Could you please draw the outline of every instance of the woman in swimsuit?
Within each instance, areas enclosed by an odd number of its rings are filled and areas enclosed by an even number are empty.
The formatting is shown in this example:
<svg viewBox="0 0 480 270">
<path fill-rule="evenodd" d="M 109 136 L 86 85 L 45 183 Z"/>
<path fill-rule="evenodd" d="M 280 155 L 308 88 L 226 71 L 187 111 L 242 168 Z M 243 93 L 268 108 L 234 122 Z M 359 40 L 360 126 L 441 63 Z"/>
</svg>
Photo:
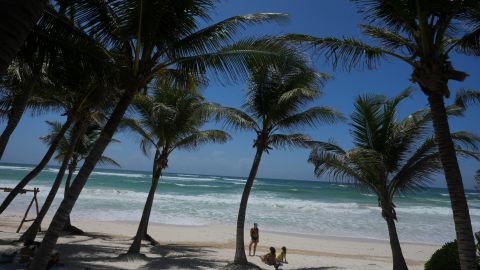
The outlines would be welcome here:
<svg viewBox="0 0 480 270">
<path fill-rule="evenodd" d="M 254 223 L 254 227 L 250 229 L 251 243 L 250 241 L 249 248 L 249 256 L 254 256 L 256 252 L 256 248 L 259 241 L 259 232 L 257 223 Z M 253 246 L 253 255 L 251 254 L 252 244 Z"/>
</svg>

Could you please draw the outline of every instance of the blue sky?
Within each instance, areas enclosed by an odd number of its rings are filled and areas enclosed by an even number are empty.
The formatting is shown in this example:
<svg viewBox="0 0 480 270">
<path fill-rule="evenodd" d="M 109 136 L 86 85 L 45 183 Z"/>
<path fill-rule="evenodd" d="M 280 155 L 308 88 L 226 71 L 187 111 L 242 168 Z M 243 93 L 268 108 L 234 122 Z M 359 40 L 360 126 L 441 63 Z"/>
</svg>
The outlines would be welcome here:
<svg viewBox="0 0 480 270">
<path fill-rule="evenodd" d="M 259 12 L 281 12 L 289 14 L 289 21 L 281 24 L 270 24 L 250 28 L 244 33 L 255 35 L 269 34 L 302 33 L 317 36 L 345 36 L 362 38 L 356 25 L 362 22 L 362 17 L 357 14 L 354 5 L 346 0 L 230 0 L 221 2 L 212 17 L 214 22 L 235 15 Z M 319 57 L 313 56 L 311 59 L 318 71 L 330 73 L 334 78 L 328 82 L 324 88 L 324 95 L 319 99 L 318 104 L 333 107 L 347 116 L 353 111 L 353 101 L 356 96 L 366 93 L 379 93 L 392 96 L 409 86 L 410 68 L 404 64 L 394 60 L 384 63 L 375 71 L 359 70 L 348 72 L 334 71 Z M 252 159 L 255 153 L 252 147 L 254 134 L 246 133 L 232 132 L 233 140 L 223 145 L 208 145 L 196 152 L 175 152 L 170 159 L 168 171 L 173 172 L 243 176 L 248 175 Z M 3 161 L 18 163 L 37 163 L 47 149 L 38 139 L 48 131 L 44 120 L 63 120 L 58 115 L 43 115 L 39 117 L 28 116 L 22 119 L 9 144 Z M 297 179 L 314 179 L 312 166 L 306 162 L 308 151 L 303 150 L 293 151 L 272 151 L 262 159 L 258 177 Z M 113 144 L 107 149 L 106 154 L 116 159 L 124 169 L 147 170 L 151 169 L 151 161 L 140 152 L 136 141 L 131 135 L 119 134 L 115 136 L 122 143 Z M 238 107 L 242 101 L 245 87 L 244 83 L 225 86 L 213 82 L 203 91 L 207 100 L 218 102 L 226 106 Z M 461 56 L 455 56 L 451 58 L 456 67 L 471 74 L 463 83 L 451 83 L 452 93 L 461 88 L 480 89 L 480 77 L 478 73 L 478 59 Z M 322 126 L 316 129 L 306 129 L 306 133 L 319 140 L 333 139 L 345 147 L 351 146 L 347 123 L 330 126 Z M 480 114 L 480 106 L 468 111 L 466 117 L 453 119 L 451 123 L 452 130 L 465 130 L 480 134 L 479 120 L 474 118 Z M 428 105 L 422 93 L 418 92 L 401 106 L 401 112 L 403 116 Z M 474 170 L 480 169 L 479 162 L 462 160 L 461 166 L 466 186 L 472 188 Z M 440 177 L 434 186 L 444 186 L 444 180 Z"/>
</svg>

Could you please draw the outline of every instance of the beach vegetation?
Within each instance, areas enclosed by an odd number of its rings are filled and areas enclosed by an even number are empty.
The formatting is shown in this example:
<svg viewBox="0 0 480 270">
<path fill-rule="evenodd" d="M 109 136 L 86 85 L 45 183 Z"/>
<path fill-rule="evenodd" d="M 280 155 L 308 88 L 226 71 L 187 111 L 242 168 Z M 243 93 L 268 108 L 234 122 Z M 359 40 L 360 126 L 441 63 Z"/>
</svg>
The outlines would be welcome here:
<svg viewBox="0 0 480 270">
<path fill-rule="evenodd" d="M 157 187 L 163 171 L 168 167 L 170 155 L 175 151 L 182 150 L 193 151 L 208 143 L 225 143 L 231 136 L 224 131 L 212 129 L 208 130 L 201 129 L 211 118 L 214 112 L 222 110 L 220 106 L 206 102 L 202 96 L 198 93 L 195 84 L 187 88 L 177 88 L 169 82 L 159 82 L 152 91 L 151 95 L 137 95 L 132 103 L 136 118 L 125 118 L 123 125 L 140 137 L 140 147 L 143 153 L 148 156 L 153 152 L 153 160 L 151 185 L 136 234 L 126 256 L 130 258 L 140 255 L 141 241 L 146 238 L 153 239 L 147 236 L 148 225 Z"/>
<path fill-rule="evenodd" d="M 249 66 L 249 78 L 246 96 L 241 109 L 230 108 L 218 115 L 224 118 L 225 125 L 236 130 L 250 131 L 256 134 L 253 145 L 255 151 L 255 155 L 242 195 L 237 220 L 236 249 L 234 264 L 244 265 L 248 263 L 244 248 L 244 232 L 246 211 L 249 197 L 263 154 L 275 149 L 311 148 L 312 140 L 308 135 L 295 132 L 306 127 L 316 127 L 322 124 L 332 124 L 341 119 L 341 114 L 329 107 L 309 105 L 321 95 L 321 87 L 329 76 L 317 72 L 309 66 L 299 54 L 291 54 L 268 65 L 258 65 L 254 63 Z"/>
<path fill-rule="evenodd" d="M 286 39 L 313 47 L 317 53 L 322 54 L 333 66 L 347 69 L 358 68 L 375 69 L 382 60 L 394 59 L 410 66 L 412 71 L 411 80 L 418 85 L 427 98 L 432 115 L 435 137 L 441 153 L 441 161 L 451 201 L 454 221 L 461 261 L 462 269 L 475 269 L 475 253 L 473 233 L 466 197 L 446 111 L 445 99 L 450 97 L 451 93 L 449 82 L 463 82 L 469 74 L 456 68 L 451 60 L 450 55 L 459 54 L 470 56 L 480 56 L 480 2 L 476 0 L 453 1 L 449 0 L 423 1 L 400 0 L 396 1 L 374 0 L 352 0 L 368 24 L 360 24 L 360 29 L 369 42 L 354 38 L 317 37 L 299 34 L 285 35 Z"/>
<path fill-rule="evenodd" d="M 78 163 L 82 161 L 88 154 L 91 151 L 94 141 L 98 138 L 104 119 L 99 113 L 92 113 L 90 118 L 78 122 L 65 133 L 56 150 L 55 159 L 61 164 L 56 177 L 38 215 L 28 229 L 20 236 L 20 241 L 26 243 L 30 243 L 34 241 L 41 227 L 40 227 L 45 216 L 48 212 L 58 191 L 64 177 L 66 171 L 68 170 L 68 174 L 66 179 L 64 191 L 64 197 L 67 196 L 73 174 L 77 167 Z M 46 122 L 50 127 L 49 134 L 40 138 L 45 143 L 49 145 L 52 141 L 62 129 L 62 123 L 58 122 Z M 83 231 L 77 228 L 71 224 L 70 215 L 69 215 L 63 231 L 72 234 L 83 234 Z M 106 156 L 102 156 L 97 164 L 121 167 L 113 158 Z M 118 142 L 118 141 L 112 138 L 112 142 Z"/>
<path fill-rule="evenodd" d="M 204 0 L 182 1 L 139 1 L 135 0 L 117 1 L 104 0 L 100 1 L 81 0 L 79 1 L 64 1 L 61 12 L 69 14 L 75 28 L 86 37 L 92 39 L 101 46 L 109 57 L 106 61 L 114 65 L 109 69 L 115 71 L 119 80 L 118 84 L 121 95 L 114 105 L 110 115 L 92 149 L 71 184 L 68 195 L 62 201 L 54 216 L 40 248 L 31 264 L 29 269 L 42 269 L 46 267 L 49 255 L 54 247 L 67 218 L 94 168 L 121 122 L 135 95 L 144 92 L 152 81 L 168 79 L 181 86 L 189 82 L 191 78 L 204 78 L 208 70 L 210 76 L 215 76 L 220 79 L 230 81 L 241 78 L 246 74 L 246 60 L 260 63 L 270 61 L 282 54 L 277 41 L 267 38 L 248 38 L 238 41 L 236 33 L 250 25 L 285 19 L 286 14 L 272 13 L 249 14 L 244 16 L 237 16 L 209 25 L 209 13 L 214 10 L 216 1 Z"/>
<path fill-rule="evenodd" d="M 428 110 L 422 110 L 414 113 L 402 119 L 398 119 L 398 107 L 400 103 L 411 95 L 412 89 L 406 89 L 398 96 L 390 98 L 381 95 L 369 94 L 357 97 L 354 111 L 351 116 L 350 131 L 353 141 L 354 148 L 346 150 L 334 141 L 319 142 L 312 151 L 308 161 L 314 165 L 314 172 L 317 177 L 327 176 L 336 181 L 346 181 L 352 183 L 377 195 L 378 201 L 382 216 L 387 224 L 393 260 L 393 270 L 404 270 L 408 269 L 406 262 L 403 255 L 395 224 L 398 220 L 394 201 L 396 196 L 421 191 L 434 180 L 437 173 L 441 172 L 441 155 L 433 137 L 430 124 L 432 116 Z M 452 134 L 457 155 L 479 159 L 480 155 L 476 150 L 480 142 L 480 137 L 466 132 L 456 132 Z"/>
</svg>

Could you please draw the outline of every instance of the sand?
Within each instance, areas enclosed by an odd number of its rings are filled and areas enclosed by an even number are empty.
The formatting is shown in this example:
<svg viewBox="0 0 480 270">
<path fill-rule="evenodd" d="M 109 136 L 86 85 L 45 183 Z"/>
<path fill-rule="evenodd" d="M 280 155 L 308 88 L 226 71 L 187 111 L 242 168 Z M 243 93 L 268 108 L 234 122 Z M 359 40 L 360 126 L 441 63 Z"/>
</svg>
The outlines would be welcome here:
<svg viewBox="0 0 480 270">
<path fill-rule="evenodd" d="M 131 262 L 124 262 L 117 259 L 118 255 L 126 252 L 137 227 L 135 223 L 117 221 L 113 222 L 90 220 L 73 220 L 73 224 L 85 231 L 87 235 L 81 236 L 66 235 L 59 238 L 57 249 L 61 255 L 61 262 L 64 268 L 58 269 L 83 269 L 87 268 L 104 270 L 115 269 L 218 269 L 232 261 L 235 250 L 235 226 L 186 226 L 155 224 L 150 224 L 149 233 L 161 244 L 157 246 L 152 246 L 147 242 L 143 242 L 142 251 L 147 257 L 143 260 L 138 260 Z M 287 256 L 288 262 L 282 269 L 324 270 L 331 269 L 349 269 L 353 270 L 382 269 L 392 269 L 390 248 L 388 241 L 321 236 L 269 232 L 260 227 L 260 242 L 257 248 L 257 255 L 262 255 L 268 252 L 269 246 L 274 246 L 278 250 L 283 246 L 287 246 L 288 250 Z M 427 244 L 411 243 L 402 243 L 402 248 L 410 270 L 423 269 L 423 264 L 439 246 Z M 10 242 L 19 238 L 20 234 L 15 233 L 21 218 L 20 213 L 4 213 L 0 218 L 0 251 L 15 248 Z M 249 261 L 267 269 L 274 269 L 262 263 L 259 257 L 248 257 Z M 0 265 L 0 269 L 22 269 L 17 263 L 7 265 Z M 38 241 L 43 237 L 43 233 L 39 233 Z M 49 224 L 47 219 L 44 228 Z"/>
</svg>

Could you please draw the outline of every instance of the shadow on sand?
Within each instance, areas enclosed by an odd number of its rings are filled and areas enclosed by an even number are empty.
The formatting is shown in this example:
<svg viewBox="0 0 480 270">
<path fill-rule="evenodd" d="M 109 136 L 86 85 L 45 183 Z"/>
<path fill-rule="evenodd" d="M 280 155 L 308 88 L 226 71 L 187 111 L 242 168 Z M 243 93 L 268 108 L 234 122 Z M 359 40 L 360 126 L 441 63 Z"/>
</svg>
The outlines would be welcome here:
<svg viewBox="0 0 480 270">
<path fill-rule="evenodd" d="M 81 236 L 65 235 L 61 236 L 62 241 L 56 246 L 59 252 L 62 269 L 83 270 L 102 270 L 125 269 L 126 264 L 132 264 L 127 268 L 148 269 L 190 269 L 194 270 L 207 269 L 219 269 L 227 265 L 229 261 L 215 259 L 216 251 L 208 246 L 192 246 L 176 244 L 162 244 L 158 246 L 142 245 L 142 250 L 147 256 L 142 259 L 132 262 L 120 260 L 118 255 L 126 253 L 131 242 L 130 239 L 111 236 L 103 234 L 86 233 Z M 18 249 L 19 245 L 12 245 L 11 241 L 16 239 L 0 239 L 0 245 Z M 295 270 L 328 270 L 341 269 L 337 267 L 315 267 L 311 268 L 300 268 Z M 15 263 L 0 265 L 0 269 L 19 269 L 22 265 Z"/>
</svg>

